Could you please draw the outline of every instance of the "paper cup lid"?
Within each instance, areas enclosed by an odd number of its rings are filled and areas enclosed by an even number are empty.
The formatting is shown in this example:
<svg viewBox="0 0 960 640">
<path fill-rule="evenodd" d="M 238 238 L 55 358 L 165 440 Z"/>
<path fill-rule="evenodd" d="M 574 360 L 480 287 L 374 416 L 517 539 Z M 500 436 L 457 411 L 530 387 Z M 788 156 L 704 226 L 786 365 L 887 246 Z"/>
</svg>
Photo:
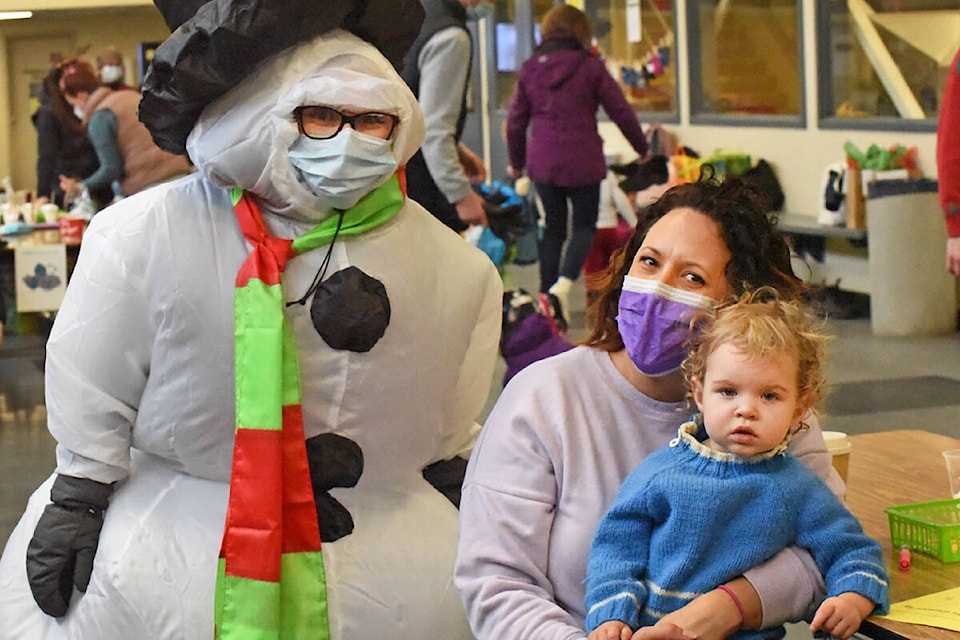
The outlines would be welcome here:
<svg viewBox="0 0 960 640">
<path fill-rule="evenodd" d="M 836 455 L 849 452 L 852 446 L 849 441 L 846 433 L 835 431 L 823 431 L 822 433 L 827 449 L 831 454 Z"/>
</svg>

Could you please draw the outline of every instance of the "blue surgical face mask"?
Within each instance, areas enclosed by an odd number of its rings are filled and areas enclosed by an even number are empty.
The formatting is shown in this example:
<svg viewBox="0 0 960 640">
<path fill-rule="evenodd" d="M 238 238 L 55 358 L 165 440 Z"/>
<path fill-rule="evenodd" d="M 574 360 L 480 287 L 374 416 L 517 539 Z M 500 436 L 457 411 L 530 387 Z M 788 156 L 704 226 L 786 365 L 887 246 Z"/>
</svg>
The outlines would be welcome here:
<svg viewBox="0 0 960 640">
<path fill-rule="evenodd" d="M 472 7 L 466 8 L 468 20 L 477 21 L 483 19 L 492 18 L 495 13 L 495 4 L 488 2 L 482 2 Z"/>
<path fill-rule="evenodd" d="M 658 281 L 625 276 L 619 302 L 618 329 L 628 354 L 641 373 L 654 377 L 668 374 L 679 369 L 686 354 L 686 344 L 691 335 L 691 321 L 695 319 L 697 312 L 711 309 L 716 303 L 711 298 L 665 285 Z"/>
<path fill-rule="evenodd" d="M 380 185 L 398 169 L 398 163 L 392 152 L 392 142 L 356 132 L 352 128 L 346 127 L 333 137 L 321 141 L 301 135 L 288 150 L 288 158 L 302 184 L 320 200 L 320 205 L 326 209 L 348 209 L 358 202 L 362 197 Z"/>
</svg>

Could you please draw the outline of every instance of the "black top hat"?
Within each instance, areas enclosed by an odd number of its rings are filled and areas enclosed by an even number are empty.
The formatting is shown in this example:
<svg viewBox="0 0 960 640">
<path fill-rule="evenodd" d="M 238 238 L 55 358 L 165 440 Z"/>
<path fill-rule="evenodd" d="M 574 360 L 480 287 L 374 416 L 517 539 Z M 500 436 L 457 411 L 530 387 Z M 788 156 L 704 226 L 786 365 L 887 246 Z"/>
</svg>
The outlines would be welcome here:
<svg viewBox="0 0 960 640">
<path fill-rule="evenodd" d="M 139 118 L 149 129 L 156 144 L 169 152 L 184 155 L 188 136 L 205 106 L 236 86 L 261 62 L 274 54 L 337 28 L 346 29 L 377 47 L 396 68 L 402 63 L 403 56 L 418 34 L 424 15 L 420 0 L 241 0 L 154 0 L 173 33 L 157 49 L 143 82 Z"/>
</svg>

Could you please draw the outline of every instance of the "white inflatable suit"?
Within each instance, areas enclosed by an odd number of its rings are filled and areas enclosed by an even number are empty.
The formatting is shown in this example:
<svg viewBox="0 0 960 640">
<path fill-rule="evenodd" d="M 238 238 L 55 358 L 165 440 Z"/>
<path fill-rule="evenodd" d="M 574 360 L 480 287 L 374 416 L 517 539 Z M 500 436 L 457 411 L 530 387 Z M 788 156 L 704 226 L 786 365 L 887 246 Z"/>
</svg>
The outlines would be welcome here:
<svg viewBox="0 0 960 640">
<path fill-rule="evenodd" d="M 51 478 L 34 493 L 0 560 L 0 637 L 7 639 L 212 639 L 216 566 L 227 501 L 234 431 L 233 312 L 234 275 L 250 249 L 239 230 L 226 187 L 238 186 L 256 194 L 271 234 L 288 238 L 303 234 L 324 216 L 287 161 L 287 151 L 298 135 L 292 109 L 301 104 L 326 104 L 360 111 L 383 110 L 401 116 L 392 151 L 402 166 L 423 139 L 423 121 L 416 100 L 378 50 L 344 31 L 335 31 L 270 58 L 239 85 L 206 108 L 188 139 L 188 153 L 201 172 L 130 197 L 97 215 L 85 235 L 79 260 L 48 344 L 46 375 L 49 429 L 57 441 L 57 472 L 118 484 L 106 514 L 90 585 L 84 594 L 75 591 L 67 615 L 57 620 L 42 613 L 32 599 L 25 572 L 26 547 L 50 492 Z M 451 578 L 457 541 L 457 511 L 420 473 L 426 465 L 470 450 L 492 377 L 500 326 L 501 282 L 492 262 L 409 199 L 394 219 L 364 234 L 335 241 L 328 275 L 352 264 L 385 284 L 393 314 L 385 334 L 368 353 L 332 350 L 310 323 L 309 305 L 286 308 L 299 351 L 306 437 L 331 432 L 350 438 L 362 447 L 365 470 L 356 486 L 330 492 L 352 513 L 354 532 L 323 547 L 333 640 L 376 638 L 472 638 Z M 291 260 L 282 282 L 286 299 L 295 301 L 307 290 L 326 252 L 325 246 Z"/>
</svg>

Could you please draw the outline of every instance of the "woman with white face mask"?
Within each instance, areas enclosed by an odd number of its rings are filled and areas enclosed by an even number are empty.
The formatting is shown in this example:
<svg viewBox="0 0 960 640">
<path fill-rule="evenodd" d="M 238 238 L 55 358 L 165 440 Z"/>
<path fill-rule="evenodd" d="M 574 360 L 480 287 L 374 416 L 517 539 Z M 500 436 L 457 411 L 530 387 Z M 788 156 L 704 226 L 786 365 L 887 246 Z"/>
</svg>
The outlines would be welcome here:
<svg viewBox="0 0 960 640">
<path fill-rule="evenodd" d="M 431 471 L 470 452 L 494 370 L 503 290 L 494 264 L 404 195 L 402 168 L 423 140 L 423 119 L 414 97 L 378 48 L 343 29 L 328 29 L 246 66 L 243 77 L 187 119 L 162 127 L 173 108 L 142 109 L 156 138 L 187 150 L 199 172 L 124 200 L 93 218 L 50 340 L 46 373 L 49 427 L 58 444 L 58 471 L 36 492 L 0 560 L 0 638 L 211 638 L 260 637 L 350 640 L 382 635 L 411 640 L 472 638 L 452 577 L 458 514 Z M 355 16 L 361 4 L 387 26 L 356 28 L 370 38 L 419 13 L 417 0 L 314 3 L 283 2 L 298 27 L 325 11 Z M 204 17 L 220 17 L 229 1 L 210 0 L 175 33 L 182 37 Z"/>
<path fill-rule="evenodd" d="M 476 636 L 481 640 L 517 640 L 530 637 L 584 639 L 584 605 L 586 565 L 594 530 L 628 474 L 647 455 L 667 443 L 694 411 L 680 369 L 693 315 L 749 287 L 772 286 L 789 300 L 799 295 L 800 285 L 791 271 L 788 247 L 767 219 L 753 191 L 735 179 L 721 185 L 708 181 L 675 187 L 653 204 L 626 247 L 613 257 L 595 310 L 596 322 L 586 345 L 531 365 L 510 381 L 488 418 L 467 469 L 461 504 L 460 541 L 455 580 Z M 701 639 L 724 638 L 741 628 L 755 629 L 801 618 L 814 609 L 824 594 L 822 580 L 809 554 L 797 548 L 789 548 L 725 586 L 740 600 L 736 602 L 722 589 L 703 594 L 667 618 L 673 625 L 641 630 L 642 638 L 684 638 L 684 630 Z M 821 476 L 838 495 L 844 488 L 832 465 L 815 420 L 807 418 L 812 427 L 794 437 L 789 450 Z"/>
</svg>

